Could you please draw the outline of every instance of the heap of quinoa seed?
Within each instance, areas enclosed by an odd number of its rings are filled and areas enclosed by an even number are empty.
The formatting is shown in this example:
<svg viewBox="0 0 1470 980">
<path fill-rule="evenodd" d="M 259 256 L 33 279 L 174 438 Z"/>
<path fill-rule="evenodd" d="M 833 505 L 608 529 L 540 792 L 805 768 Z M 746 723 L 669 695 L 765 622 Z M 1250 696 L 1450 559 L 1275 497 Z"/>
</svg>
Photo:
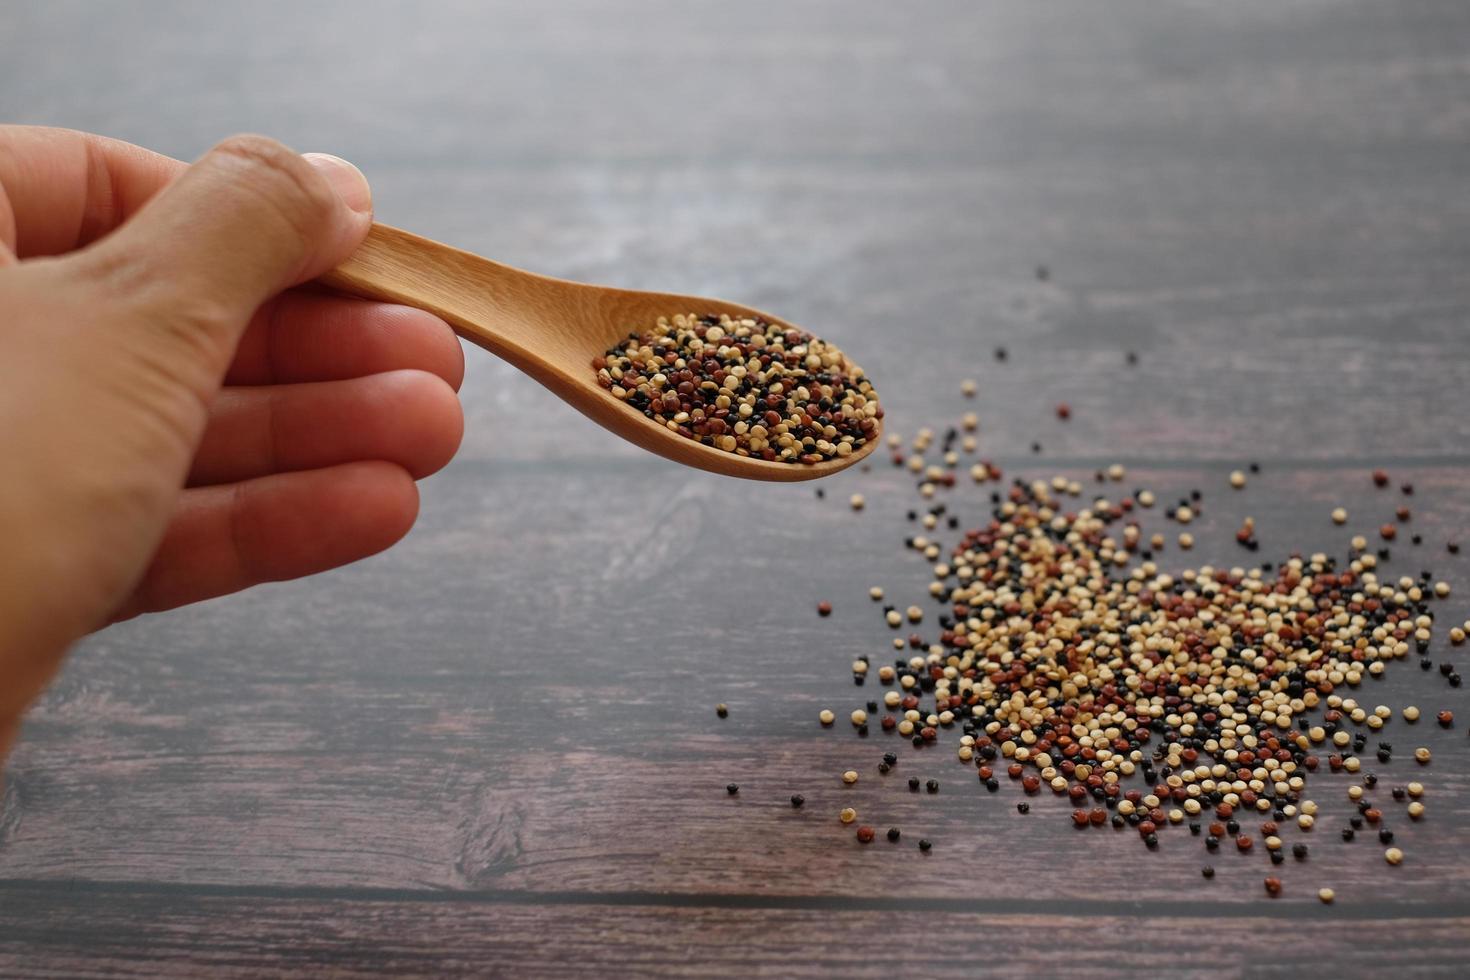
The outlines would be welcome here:
<svg viewBox="0 0 1470 980">
<path fill-rule="evenodd" d="M 966 531 L 944 502 L 928 507 L 921 524 L 929 532 L 944 524 L 958 533 L 949 545 L 918 534 L 904 543 L 930 563 L 929 595 L 941 604 L 937 637 L 894 633 L 891 665 L 860 655 L 851 667 L 858 687 L 874 676 L 886 690 L 851 717 L 857 736 L 868 736 L 871 724 L 924 750 L 958 728 L 957 758 L 993 793 L 1008 776 L 1029 796 L 1048 791 L 1069 801 L 1073 827 L 1132 829 L 1151 850 L 1172 830 L 1208 852 L 1257 853 L 1274 865 L 1307 862 L 1312 848 L 1375 838 L 1383 861 L 1396 866 L 1405 859 L 1394 832 L 1425 815 L 1420 782 L 1391 789 L 1397 807 L 1373 793 L 1380 780 L 1373 768 L 1393 762 L 1393 745 L 1381 739 L 1395 712 L 1353 698 L 1364 679 L 1382 677 L 1389 663 L 1417 656 L 1421 670 L 1430 671 L 1435 602 L 1451 595 L 1450 585 L 1430 575 L 1388 577 L 1361 535 L 1344 557 L 1292 554 L 1283 562 L 1222 569 L 1208 564 L 1167 573 L 1154 559 L 1166 543 L 1162 534 L 1145 535 L 1139 521 L 1159 500 L 1145 488 L 1112 498 L 1100 488 L 1088 507 L 1081 482 L 1068 478 L 1003 484 L 1000 469 L 982 459 L 969 469 L 975 483 L 992 485 L 990 517 Z M 924 462 L 934 433 L 921 429 L 907 458 L 897 435 L 888 435 L 895 466 L 911 469 L 926 500 L 955 486 L 957 429 L 944 435 L 942 467 Z M 1345 794 L 1356 809 L 1342 825 L 1322 831 L 1323 812 L 1307 784 L 1320 768 L 1354 777 Z M 1201 512 L 1203 495 L 1196 489 L 1162 516 L 1185 525 Z M 1235 538 L 1249 552 L 1260 548 L 1249 516 Z M 1118 464 L 1095 473 L 1098 484 L 1122 482 L 1127 471 Z M 896 632 L 904 627 L 905 612 L 884 605 L 884 621 Z M 1437 664 L 1450 689 L 1461 685 L 1453 663 Z M 1410 761 L 1429 766 L 1430 750 L 1414 747 Z M 889 774 L 899 757 L 890 750 L 876 768 Z M 1267 877 L 1267 895 L 1282 895 L 1281 878 Z M 1440 727 L 1453 728 L 1454 711 L 1434 715 Z M 1464 640 L 1469 624 L 1449 631 L 1451 645 Z M 1420 708 L 1403 708 L 1404 724 L 1418 722 Z M 925 620 L 922 608 L 909 608 L 909 623 Z"/>
<path fill-rule="evenodd" d="M 1027 769 L 1083 807 L 1124 796 L 1122 779 L 1140 773 L 1149 787 L 1126 794 L 1123 817 L 1142 814 L 1135 824 L 1146 837 L 1165 827 L 1169 808 L 1226 819 L 1241 809 L 1296 816 L 1307 776 L 1326 752 L 1331 769 L 1357 770 L 1335 689 L 1354 685 L 1428 640 L 1430 588 L 1413 580 L 1379 582 L 1373 555 L 1360 555 L 1342 569 L 1328 556 L 1294 557 L 1269 571 L 1201 567 L 1170 576 L 1148 559 L 1131 568 L 1124 536 L 1109 533 L 1132 509 L 1100 499 L 1090 508 L 1067 513 L 1043 483 L 1015 484 L 986 525 L 968 531 L 934 572 L 935 590 L 951 604 L 938 643 L 893 674 L 901 687 L 933 692 L 933 709 L 918 719 L 922 736 L 962 718 L 963 743 L 982 766 L 999 756 L 1014 779 Z M 1304 725 L 1304 716 L 1328 698 L 1332 727 Z M 1098 824 L 1112 818 L 1099 809 Z"/>
<path fill-rule="evenodd" d="M 683 436 L 725 452 L 777 462 L 807 465 L 850 455 L 876 435 L 883 412 L 871 382 L 837 348 L 803 331 L 758 319 L 688 313 L 659 318 L 654 327 L 634 333 L 593 361 L 600 385 L 650 419 Z"/>
</svg>

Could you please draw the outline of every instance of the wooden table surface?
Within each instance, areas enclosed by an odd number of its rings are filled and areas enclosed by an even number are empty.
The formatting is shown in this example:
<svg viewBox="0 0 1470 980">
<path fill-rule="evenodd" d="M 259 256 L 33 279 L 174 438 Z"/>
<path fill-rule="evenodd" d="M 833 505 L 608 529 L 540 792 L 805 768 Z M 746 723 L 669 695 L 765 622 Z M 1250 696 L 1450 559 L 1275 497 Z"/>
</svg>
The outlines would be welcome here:
<svg viewBox="0 0 1470 980">
<path fill-rule="evenodd" d="M 27 725 L 0 802 L 0 976 L 388 975 L 1114 975 L 1463 974 L 1470 941 L 1470 694 L 1406 660 L 1357 694 L 1365 703 L 1456 710 L 1455 730 L 1389 723 L 1398 752 L 1381 785 L 1422 778 L 1430 812 L 1412 825 L 1387 801 L 1406 861 L 1390 869 L 1369 834 L 1343 844 L 1349 775 L 1312 777 L 1323 812 L 1308 861 L 1279 868 L 1286 894 L 1267 899 L 1265 855 L 1218 854 L 1211 883 L 1201 842 L 1174 828 L 1152 854 L 1130 833 L 1075 833 L 1064 800 L 1045 795 L 1022 817 L 1014 784 L 988 794 L 946 742 L 932 751 L 815 724 L 822 706 L 845 714 L 876 690 L 851 686 L 853 656 L 886 657 L 890 634 L 865 592 L 878 583 L 900 604 L 924 599 L 927 566 L 902 546 L 914 484 L 884 461 L 813 487 L 745 484 L 682 469 L 619 443 L 501 363 L 470 350 L 463 453 L 424 486 L 421 524 L 395 551 L 344 570 L 126 624 L 85 641 Z M 1388 570 L 1452 582 L 1431 658 L 1463 664 L 1442 633 L 1470 613 L 1470 13 L 1464 0 L 947 2 L 736 3 L 94 4 L 11 4 L 0 19 L 0 118 L 96 130 L 187 157 L 234 130 L 254 130 L 353 159 L 372 177 L 381 219 L 528 269 L 594 281 L 724 296 L 778 312 L 836 340 L 870 370 L 898 433 L 982 415 L 981 451 L 1014 475 L 1081 477 L 1117 460 L 1166 500 L 1198 487 L 1206 500 L 1189 563 L 1241 564 L 1345 547 L 1408 501 L 1422 546 L 1396 541 Z M 905 839 L 860 846 L 834 816 L 848 800 Z M 946 502 L 966 523 L 988 519 L 989 491 L 962 481 Z M 1231 536 L 1243 514 L 1255 516 L 1263 552 L 1247 556 Z M 1264 471 L 1234 493 L 1225 474 L 1254 459 Z M 938 777 L 941 793 L 910 795 L 900 776 Z M 873 768 L 886 747 L 901 751 L 900 771 L 881 779 Z M 1371 467 L 1389 468 L 1395 487 L 1374 489 Z M 1436 752 L 1427 769 L 1407 759 L 1420 743 Z M 1354 515 L 1347 529 L 1326 519 L 1336 503 Z"/>
</svg>

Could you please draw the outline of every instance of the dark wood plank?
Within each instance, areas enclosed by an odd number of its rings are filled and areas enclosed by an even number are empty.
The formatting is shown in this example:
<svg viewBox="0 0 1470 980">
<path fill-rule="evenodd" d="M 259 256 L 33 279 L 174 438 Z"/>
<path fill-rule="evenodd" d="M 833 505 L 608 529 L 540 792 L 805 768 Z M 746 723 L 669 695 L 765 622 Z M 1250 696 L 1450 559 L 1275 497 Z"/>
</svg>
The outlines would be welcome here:
<svg viewBox="0 0 1470 980">
<path fill-rule="evenodd" d="M 334 976 L 557 976 L 568 969 L 590 976 L 707 976 L 711 973 L 785 977 L 947 975 L 1027 978 L 1039 975 L 1115 976 L 1122 972 L 1154 972 L 1165 962 L 1170 977 L 1365 975 L 1391 970 L 1422 976 L 1462 976 L 1462 949 L 1470 918 L 1429 916 L 1346 917 L 1328 909 L 1285 920 L 1276 915 L 1228 916 L 1162 909 L 1144 925 L 1129 913 L 1076 917 L 1007 909 L 1003 903 L 968 910 L 848 908 L 839 899 L 826 907 L 749 907 L 731 903 L 663 902 L 654 905 L 380 900 L 172 893 L 158 890 L 15 890 L 0 907 L 0 969 L 9 977 L 273 976 L 328 973 Z M 1289 929 L 1290 941 L 1265 941 Z M 1192 937 L 1177 944 L 1166 937 Z"/>
<path fill-rule="evenodd" d="M 422 525 L 400 549 L 358 567 L 112 628 L 83 644 L 28 724 L 0 797 L 0 973 L 20 975 L 559 972 L 893 974 L 989 966 L 999 975 L 1219 966 L 1260 975 L 1308 968 L 1456 973 L 1470 920 L 1470 786 L 1465 696 L 1409 661 L 1363 687 L 1360 701 L 1457 710 L 1456 730 L 1390 723 L 1398 753 L 1380 786 L 1421 777 L 1430 814 L 1415 825 L 1388 811 L 1409 859 L 1390 870 L 1372 839 L 1340 842 L 1347 778 L 1320 774 L 1310 785 L 1324 812 L 1308 862 L 1279 868 L 1287 893 L 1266 905 L 1264 856 L 1221 855 L 1206 888 L 1200 842 L 1172 829 L 1153 856 L 1130 833 L 1075 834 L 1050 795 L 1021 818 L 1013 785 L 988 795 L 949 750 L 912 751 L 885 781 L 872 768 L 888 742 L 815 726 L 817 709 L 851 710 L 875 688 L 853 689 L 845 669 L 856 652 L 882 656 L 889 636 L 865 590 L 926 604 L 924 564 L 901 548 L 913 486 L 883 462 L 812 488 L 750 486 L 685 472 L 619 444 L 503 365 L 473 350 L 464 394 L 469 424 L 462 458 L 425 486 Z M 1297 550 L 1342 552 L 1353 529 L 1372 531 L 1402 498 L 1367 481 L 1376 464 L 1412 482 L 1418 546 L 1394 544 L 1393 573 L 1433 569 L 1456 586 L 1441 627 L 1470 610 L 1470 360 L 1463 355 L 1470 312 L 1470 136 L 1462 2 L 1237 3 L 1163 8 L 1151 2 L 927 5 L 644 2 L 403 6 L 159 3 L 128 13 L 62 0 L 0 17 L 0 116 L 103 131 L 188 157 L 231 130 L 256 129 L 353 158 L 372 176 L 383 219 L 528 268 L 591 280 L 726 296 L 783 313 L 843 343 L 878 380 L 897 433 L 982 415 L 981 450 L 1013 475 L 1080 477 L 1114 460 L 1163 498 L 1204 490 L 1197 549 L 1162 563 L 1244 564 Z M 832 816 L 845 801 L 906 836 L 862 849 Z M 983 520 L 989 491 L 963 481 L 947 501 L 965 521 Z M 1263 551 L 1249 556 L 1230 537 L 1243 514 L 1255 516 Z M 897 779 L 913 770 L 942 779 L 939 795 L 913 797 Z M 1266 471 L 1236 494 L 1224 474 L 1254 458 Z M 1402 749 L 1430 745 L 1436 762 L 1420 771 Z M 1347 530 L 1326 519 L 1336 503 L 1353 512 Z M 1293 939 L 1260 949 L 1286 919 Z"/>
</svg>

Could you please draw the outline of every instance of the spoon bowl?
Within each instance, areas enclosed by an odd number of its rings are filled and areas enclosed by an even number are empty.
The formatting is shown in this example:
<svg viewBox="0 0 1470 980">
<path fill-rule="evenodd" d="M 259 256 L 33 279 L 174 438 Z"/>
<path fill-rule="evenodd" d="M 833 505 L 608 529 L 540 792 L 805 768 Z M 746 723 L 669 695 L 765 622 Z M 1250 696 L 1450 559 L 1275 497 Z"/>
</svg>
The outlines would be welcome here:
<svg viewBox="0 0 1470 980">
<path fill-rule="evenodd" d="M 596 286 L 527 273 L 386 225 L 375 224 L 361 247 L 348 260 L 318 280 L 326 286 L 364 298 L 406 304 L 440 315 L 462 336 L 525 372 L 579 411 L 622 438 L 676 462 L 719 474 L 764 481 L 804 481 L 831 475 L 867 457 L 882 438 L 881 419 L 871 438 L 849 455 L 811 464 L 774 462 L 723 451 L 681 435 L 652 420 L 599 386 L 591 362 L 633 331 L 664 316 L 692 312 L 758 318 L 791 329 L 787 321 L 748 307 L 715 299 Z"/>
</svg>

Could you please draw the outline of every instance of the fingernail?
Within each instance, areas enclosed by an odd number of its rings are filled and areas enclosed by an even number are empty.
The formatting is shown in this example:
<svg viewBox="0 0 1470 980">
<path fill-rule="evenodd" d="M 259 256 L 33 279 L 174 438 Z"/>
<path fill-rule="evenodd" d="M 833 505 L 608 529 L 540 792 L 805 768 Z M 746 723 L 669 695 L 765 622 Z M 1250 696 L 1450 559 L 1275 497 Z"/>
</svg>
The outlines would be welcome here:
<svg viewBox="0 0 1470 980">
<path fill-rule="evenodd" d="M 368 182 L 360 170 L 348 161 L 333 155 L 322 153 L 307 153 L 302 156 L 323 174 L 339 197 L 349 208 L 358 213 L 369 213 L 372 209 L 371 191 Z"/>
</svg>

